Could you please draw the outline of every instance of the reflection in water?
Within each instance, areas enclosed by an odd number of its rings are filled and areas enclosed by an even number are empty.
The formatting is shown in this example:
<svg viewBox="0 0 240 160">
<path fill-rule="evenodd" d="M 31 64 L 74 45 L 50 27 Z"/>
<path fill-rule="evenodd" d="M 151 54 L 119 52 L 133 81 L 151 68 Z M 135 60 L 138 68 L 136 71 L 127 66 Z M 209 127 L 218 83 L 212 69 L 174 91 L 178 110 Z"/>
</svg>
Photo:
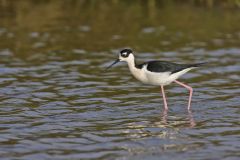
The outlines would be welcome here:
<svg viewBox="0 0 240 160">
<path fill-rule="evenodd" d="M 171 126 L 172 125 L 168 123 L 168 110 L 166 110 L 164 109 L 161 114 L 162 116 L 162 122 L 165 127 Z M 189 127 L 193 128 L 194 126 L 195 128 L 196 124 L 191 110 L 188 110 L 188 119 L 187 123 L 189 124 Z M 171 123 L 177 124 L 179 122 L 174 121 L 176 122 L 172 121 Z"/>
<path fill-rule="evenodd" d="M 166 126 L 167 122 L 168 114 L 168 110 L 166 110 L 164 109 L 162 113 L 162 120 L 163 124 L 165 124 Z"/>
<path fill-rule="evenodd" d="M 191 127 L 195 127 L 196 125 L 193 115 L 191 110 L 188 111 L 188 116 L 190 124 Z"/>
</svg>

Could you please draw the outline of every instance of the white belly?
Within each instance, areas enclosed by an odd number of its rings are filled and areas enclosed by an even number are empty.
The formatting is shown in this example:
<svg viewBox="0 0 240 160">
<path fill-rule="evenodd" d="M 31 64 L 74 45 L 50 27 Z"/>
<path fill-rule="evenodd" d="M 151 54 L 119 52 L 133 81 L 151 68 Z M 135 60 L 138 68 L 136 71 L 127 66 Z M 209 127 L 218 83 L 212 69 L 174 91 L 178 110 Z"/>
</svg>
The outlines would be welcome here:
<svg viewBox="0 0 240 160">
<path fill-rule="evenodd" d="M 148 72 L 148 71 L 145 73 L 148 80 L 148 83 L 152 85 L 165 85 L 169 84 L 176 79 L 173 79 L 171 75 L 170 76 L 170 72 L 160 73 Z"/>
<path fill-rule="evenodd" d="M 134 77 L 140 81 L 146 84 L 155 85 L 159 86 L 162 85 L 167 85 L 171 83 L 175 80 L 179 78 L 179 77 L 187 72 L 193 68 L 188 68 L 176 73 L 171 74 L 171 72 L 155 72 L 151 72 L 147 70 L 146 66 L 145 65 L 142 69 L 138 69 L 134 67 L 129 67 L 130 70 Z"/>
<path fill-rule="evenodd" d="M 145 67 L 144 70 L 146 76 L 148 80 L 148 84 L 155 85 L 167 85 L 171 83 L 187 72 L 190 70 L 192 69 L 190 68 L 188 68 L 176 73 L 171 74 L 171 72 L 166 72 L 160 73 L 147 71 Z"/>
</svg>

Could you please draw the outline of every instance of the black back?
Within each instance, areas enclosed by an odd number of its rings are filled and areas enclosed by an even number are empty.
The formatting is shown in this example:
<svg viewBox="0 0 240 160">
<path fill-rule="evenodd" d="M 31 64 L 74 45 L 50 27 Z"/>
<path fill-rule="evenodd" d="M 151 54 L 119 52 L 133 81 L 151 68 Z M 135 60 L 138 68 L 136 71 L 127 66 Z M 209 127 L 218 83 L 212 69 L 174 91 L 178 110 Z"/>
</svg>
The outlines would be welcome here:
<svg viewBox="0 0 240 160">
<path fill-rule="evenodd" d="M 181 71 L 188 68 L 194 67 L 198 67 L 203 64 L 205 63 L 191 64 L 178 64 L 170 62 L 162 61 L 152 61 L 148 62 L 138 65 L 135 66 L 140 69 L 143 68 L 144 65 L 147 65 L 147 70 L 153 72 L 171 72 L 171 74 Z"/>
</svg>

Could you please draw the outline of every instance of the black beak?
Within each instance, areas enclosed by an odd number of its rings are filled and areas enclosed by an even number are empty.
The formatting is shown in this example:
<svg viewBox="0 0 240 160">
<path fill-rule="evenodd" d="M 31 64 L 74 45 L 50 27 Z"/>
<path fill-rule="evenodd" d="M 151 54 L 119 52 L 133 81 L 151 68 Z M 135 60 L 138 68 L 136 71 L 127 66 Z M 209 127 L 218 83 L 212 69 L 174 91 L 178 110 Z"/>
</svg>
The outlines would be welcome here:
<svg viewBox="0 0 240 160">
<path fill-rule="evenodd" d="M 121 61 L 118 59 L 114 61 L 111 65 L 106 68 L 106 70 L 110 68 L 117 63 Z"/>
</svg>

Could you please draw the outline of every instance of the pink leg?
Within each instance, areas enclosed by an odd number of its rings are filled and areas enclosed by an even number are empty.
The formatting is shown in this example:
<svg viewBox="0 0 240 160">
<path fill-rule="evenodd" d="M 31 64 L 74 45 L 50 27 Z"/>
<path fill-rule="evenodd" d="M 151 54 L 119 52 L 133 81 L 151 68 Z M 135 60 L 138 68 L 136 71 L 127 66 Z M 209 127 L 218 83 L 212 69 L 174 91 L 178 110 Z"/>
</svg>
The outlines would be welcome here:
<svg viewBox="0 0 240 160">
<path fill-rule="evenodd" d="M 167 103 L 164 90 L 164 88 L 161 84 L 161 89 L 164 103 L 164 106 L 165 110 L 169 110 L 168 109 Z"/>
<path fill-rule="evenodd" d="M 189 111 L 191 107 L 191 102 L 193 90 L 192 87 L 188 86 L 189 85 L 183 84 L 183 83 L 176 80 L 175 81 L 176 83 L 188 89 L 190 93 L 189 94 L 188 108 Z"/>
</svg>

